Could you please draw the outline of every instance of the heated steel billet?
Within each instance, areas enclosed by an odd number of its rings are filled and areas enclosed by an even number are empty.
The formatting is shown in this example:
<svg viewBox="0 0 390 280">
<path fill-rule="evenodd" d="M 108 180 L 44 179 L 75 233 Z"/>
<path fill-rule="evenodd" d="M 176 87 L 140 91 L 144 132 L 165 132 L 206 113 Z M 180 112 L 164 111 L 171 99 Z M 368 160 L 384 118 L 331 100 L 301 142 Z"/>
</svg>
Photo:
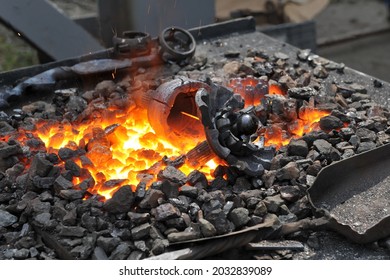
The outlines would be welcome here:
<svg viewBox="0 0 390 280">
<path fill-rule="evenodd" d="M 257 130 L 263 125 L 256 114 L 256 107 L 250 106 L 244 109 L 244 103 L 240 95 L 234 93 L 225 87 L 212 85 L 210 91 L 204 88 L 201 89 L 196 93 L 195 100 L 200 112 L 202 122 L 205 128 L 206 137 L 209 145 L 216 155 L 225 160 L 230 166 L 234 166 L 248 175 L 253 176 L 261 176 L 265 169 L 270 169 L 270 163 L 275 154 L 275 149 L 272 147 L 263 147 L 257 136 Z"/>
</svg>

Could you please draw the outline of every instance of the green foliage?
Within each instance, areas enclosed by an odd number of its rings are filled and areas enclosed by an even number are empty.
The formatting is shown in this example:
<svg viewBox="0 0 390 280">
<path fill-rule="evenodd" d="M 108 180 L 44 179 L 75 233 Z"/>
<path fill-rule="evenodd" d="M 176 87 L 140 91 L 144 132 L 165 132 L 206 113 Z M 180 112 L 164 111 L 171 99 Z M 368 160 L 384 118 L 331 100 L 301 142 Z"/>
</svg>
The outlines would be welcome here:
<svg viewBox="0 0 390 280">
<path fill-rule="evenodd" d="M 0 72 L 7 71 L 36 64 L 38 64 L 37 52 L 26 44 L 21 39 L 14 35 L 0 34 Z"/>
</svg>

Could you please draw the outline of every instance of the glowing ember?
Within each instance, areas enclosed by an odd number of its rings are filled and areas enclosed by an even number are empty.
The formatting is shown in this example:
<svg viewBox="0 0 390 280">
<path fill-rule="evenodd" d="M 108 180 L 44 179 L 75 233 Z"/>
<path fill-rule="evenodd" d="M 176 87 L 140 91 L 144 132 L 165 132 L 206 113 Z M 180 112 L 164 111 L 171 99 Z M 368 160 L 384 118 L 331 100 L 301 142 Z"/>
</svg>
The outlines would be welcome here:
<svg viewBox="0 0 390 280">
<path fill-rule="evenodd" d="M 319 120 L 323 117 L 329 115 L 329 112 L 319 110 L 309 107 L 304 107 L 300 109 L 298 118 L 288 123 L 269 125 L 259 135 L 264 137 L 265 146 L 273 146 L 279 148 L 288 144 L 292 138 L 298 138 L 311 131 L 319 128 L 318 125 Z M 265 100 L 267 96 L 277 95 L 282 98 L 286 98 L 286 93 L 276 84 L 263 82 L 265 81 L 251 76 L 243 78 L 235 78 L 230 81 L 229 85 L 235 93 L 237 93 L 244 97 L 245 101 L 245 106 L 253 105 L 256 106 Z M 268 89 L 265 92 L 264 88 Z"/>
<path fill-rule="evenodd" d="M 196 116 L 190 114 L 182 111 L 183 112 L 179 112 L 185 116 L 192 118 L 196 120 L 198 120 L 200 119 Z"/>
<path fill-rule="evenodd" d="M 265 139 L 265 145 L 269 146 L 273 145 L 279 148 L 288 144 L 292 138 L 298 138 L 314 130 L 319 130 L 319 122 L 322 117 L 329 115 L 329 112 L 320 110 L 313 108 L 307 107 L 303 107 L 299 112 L 299 118 L 287 124 L 284 124 L 283 127 L 276 125 L 271 125 L 266 128 L 263 135 Z"/>
<path fill-rule="evenodd" d="M 287 134 L 280 126 L 274 125 L 275 126 L 270 126 L 266 128 L 265 133 L 263 134 L 265 141 L 265 146 L 275 146 L 279 148 L 288 144 L 290 140 L 290 138 Z"/>
<path fill-rule="evenodd" d="M 284 96 L 285 94 L 282 89 L 278 86 L 274 84 L 270 84 L 269 87 L 269 93 L 267 94 L 272 95 L 280 95 Z"/>
<path fill-rule="evenodd" d="M 255 105 L 255 106 L 260 104 L 266 97 L 266 95 L 278 95 L 285 96 L 285 94 L 281 88 L 274 84 L 270 84 L 262 79 L 256 78 L 252 76 L 249 76 L 244 78 L 237 78 L 231 79 L 228 86 L 233 89 L 234 92 L 241 95 L 245 101 L 245 106 Z"/>
<path fill-rule="evenodd" d="M 63 147 L 75 151 L 76 156 L 72 159 L 85 171 L 80 176 L 73 179 L 74 186 L 76 186 L 92 176 L 94 182 L 90 183 L 89 193 L 98 194 L 109 199 L 119 186 L 128 184 L 134 187 L 143 179 L 151 183 L 164 165 L 162 161 L 163 158 L 173 159 L 187 153 L 199 143 L 193 137 L 185 137 L 177 143 L 171 143 L 157 136 L 149 123 L 146 110 L 139 108 L 122 110 L 112 107 L 106 108 L 101 105 L 91 109 L 92 113 L 81 121 L 72 122 L 66 121 L 40 120 L 35 124 L 36 128 L 33 132 L 20 130 L 18 140 L 25 143 L 30 139 L 41 139 L 44 144 L 44 150 L 49 153 L 59 153 Z M 266 146 L 274 145 L 278 148 L 289 143 L 290 139 L 299 137 L 319 127 L 317 123 L 321 117 L 328 115 L 327 112 L 317 110 L 313 108 L 305 107 L 300 109 L 298 118 L 286 123 L 269 125 L 258 135 L 263 138 Z M 270 95 L 280 95 L 283 99 L 286 94 L 278 87 L 253 77 L 242 79 L 234 79 L 231 83 L 232 88 L 238 93 L 243 95 L 246 103 L 248 98 L 250 99 L 249 105 L 259 104 Z M 217 167 L 217 161 L 211 160 L 206 165 L 199 168 L 210 180 L 212 171 Z M 179 113 L 184 117 L 199 121 L 199 117 L 183 111 Z M 188 175 L 194 167 L 185 164 L 179 168 Z"/>
</svg>

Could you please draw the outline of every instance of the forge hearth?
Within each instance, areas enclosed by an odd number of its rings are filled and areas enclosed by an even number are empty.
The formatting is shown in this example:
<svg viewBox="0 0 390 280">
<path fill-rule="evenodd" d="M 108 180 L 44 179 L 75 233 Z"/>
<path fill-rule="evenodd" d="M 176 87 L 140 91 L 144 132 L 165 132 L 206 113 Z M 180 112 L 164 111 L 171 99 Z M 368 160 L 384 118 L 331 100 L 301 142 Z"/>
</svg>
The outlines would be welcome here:
<svg viewBox="0 0 390 280">
<path fill-rule="evenodd" d="M 187 64 L 165 63 L 127 73 L 125 69 L 109 75 L 93 78 L 82 86 L 57 89 L 40 99 L 40 91 L 27 92 L 26 99 L 17 101 L 1 114 L 0 171 L 0 259 L 90 259 L 205 258 L 219 253 L 223 259 L 228 248 L 242 248 L 232 258 L 323 258 L 320 232 L 314 231 L 321 223 L 312 219 L 314 214 L 306 193 L 321 170 L 332 163 L 386 144 L 390 141 L 388 99 L 389 85 L 336 63 L 317 56 L 308 50 L 299 50 L 255 32 L 251 19 L 246 19 L 240 34 L 222 34 L 220 25 L 194 31 L 198 36 L 195 56 Z M 251 250 L 261 248 L 259 240 L 276 239 L 294 241 L 296 246 L 284 247 L 278 242 L 273 253 Z M 375 258 L 387 258 L 385 247 L 378 247 L 374 253 L 367 247 L 356 247 L 344 239 L 334 246 L 368 252 Z M 180 255 L 181 248 L 191 248 L 192 254 Z M 214 28 L 218 35 L 205 37 Z M 12 73 L 5 73 L 3 79 L 8 82 Z M 389 240 L 380 240 L 379 244 L 386 244 Z M 236 28 L 243 23 L 233 22 Z M 89 59 L 102 58 L 100 54 Z M 253 26 L 247 30 L 248 21 Z"/>
</svg>

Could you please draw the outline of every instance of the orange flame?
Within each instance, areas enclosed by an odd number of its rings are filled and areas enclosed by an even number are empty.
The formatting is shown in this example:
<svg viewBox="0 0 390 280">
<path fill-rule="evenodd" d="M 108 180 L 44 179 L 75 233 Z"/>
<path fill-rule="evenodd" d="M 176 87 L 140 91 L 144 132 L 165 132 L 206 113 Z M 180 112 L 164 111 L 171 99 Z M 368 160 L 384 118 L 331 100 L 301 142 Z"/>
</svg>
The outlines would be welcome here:
<svg viewBox="0 0 390 280">
<path fill-rule="evenodd" d="M 186 153 L 197 145 L 192 139 L 183 139 L 180 148 L 156 136 L 149 123 L 146 111 L 142 109 L 129 109 L 125 112 L 108 108 L 100 114 L 96 114 L 80 123 L 65 121 L 60 122 L 47 120 L 41 120 L 36 123 L 36 130 L 30 133 L 42 140 L 48 152 L 57 154 L 60 149 L 65 147 L 75 151 L 85 148 L 85 155 L 89 161 L 84 161 L 79 158 L 73 159 L 79 166 L 88 170 L 95 182 L 95 186 L 88 190 L 91 194 L 96 193 L 106 198 L 110 198 L 117 188 L 124 184 L 137 185 L 140 180 L 140 173 L 148 174 L 154 178 L 161 166 L 156 165 L 165 156 L 169 158 L 180 156 Z M 199 169 L 206 174 L 210 174 L 217 164 L 212 160 Z M 195 168 L 184 165 L 180 169 L 187 174 Z M 73 182 L 76 186 L 84 179 L 75 177 Z M 23 135 L 19 140 L 23 142 L 27 140 L 26 133 L 19 133 Z M 157 169 L 150 171 L 152 167 Z M 106 186 L 108 181 L 112 182 Z"/>
<path fill-rule="evenodd" d="M 260 104 L 265 97 L 265 95 L 277 95 L 286 96 L 285 92 L 277 85 L 271 83 L 267 85 L 267 82 L 258 78 L 252 76 L 248 76 L 244 78 L 235 78 L 230 80 L 228 86 L 233 89 L 234 92 L 241 95 L 245 101 L 245 106 L 249 106 L 251 105 L 255 106 Z"/>
<path fill-rule="evenodd" d="M 329 112 L 310 107 L 304 107 L 300 109 L 298 120 L 296 119 L 289 123 L 269 125 L 263 132 L 265 146 L 273 146 L 279 148 L 288 144 L 292 138 L 298 138 L 311 131 L 319 128 L 318 123 L 322 117 L 329 115 Z M 251 105 L 258 105 L 266 96 L 261 96 L 257 99 L 251 95 L 257 85 L 263 83 L 260 79 L 250 76 L 243 78 L 237 78 L 230 80 L 229 85 L 235 93 L 242 95 L 244 97 L 246 106 Z M 277 95 L 283 98 L 287 95 L 286 94 L 281 87 L 273 83 L 269 83 L 267 95 Z"/>
<path fill-rule="evenodd" d="M 264 135 L 265 141 L 265 146 L 276 146 L 276 148 L 287 145 L 291 139 L 298 138 L 314 130 L 320 129 L 318 123 L 322 117 L 329 115 L 329 112 L 310 107 L 302 107 L 299 112 L 299 118 L 287 124 L 284 124 L 283 127 L 276 125 L 271 125 L 265 129 Z"/>
<path fill-rule="evenodd" d="M 76 187 L 86 179 L 88 174 L 94 179 L 94 186 L 87 190 L 92 194 L 98 194 L 107 199 L 122 185 L 129 184 L 134 188 L 142 179 L 152 183 L 162 166 L 161 161 L 163 157 L 173 158 L 185 154 L 197 145 L 194 139 L 188 137 L 179 143 L 170 143 L 156 135 L 149 123 L 146 110 L 130 108 L 121 110 L 113 107 L 92 110 L 92 114 L 82 121 L 72 123 L 66 120 L 61 121 L 41 120 L 35 124 L 36 128 L 34 131 L 19 131 L 19 141 L 24 142 L 35 137 L 41 139 L 45 147 L 45 151 L 58 154 L 59 150 L 65 147 L 74 151 L 80 151 L 79 155 L 73 160 L 86 171 L 79 177 L 75 177 L 73 182 Z M 266 146 L 273 145 L 279 148 L 280 146 L 287 145 L 291 138 L 299 137 L 317 127 L 316 123 L 322 117 L 329 114 L 315 109 L 305 108 L 300 111 L 299 118 L 292 123 L 281 126 L 274 125 L 266 128 L 264 134 Z M 212 172 L 217 166 L 217 159 L 209 161 L 206 165 L 198 168 L 210 178 Z M 269 85 L 269 94 L 285 95 L 277 85 Z M 252 77 L 245 80 L 249 86 L 257 86 L 258 80 Z M 195 168 L 185 164 L 180 168 L 186 175 Z M 181 111 L 184 116 L 198 119 L 197 117 Z"/>
<path fill-rule="evenodd" d="M 284 96 L 285 94 L 282 89 L 278 86 L 274 84 L 270 84 L 269 86 L 269 90 L 268 94 L 271 95 L 279 95 Z"/>
<path fill-rule="evenodd" d="M 183 112 L 179 112 L 182 114 L 188 117 L 192 118 L 196 120 L 200 120 L 199 119 L 198 117 L 188 113 L 181 111 Z"/>
</svg>

